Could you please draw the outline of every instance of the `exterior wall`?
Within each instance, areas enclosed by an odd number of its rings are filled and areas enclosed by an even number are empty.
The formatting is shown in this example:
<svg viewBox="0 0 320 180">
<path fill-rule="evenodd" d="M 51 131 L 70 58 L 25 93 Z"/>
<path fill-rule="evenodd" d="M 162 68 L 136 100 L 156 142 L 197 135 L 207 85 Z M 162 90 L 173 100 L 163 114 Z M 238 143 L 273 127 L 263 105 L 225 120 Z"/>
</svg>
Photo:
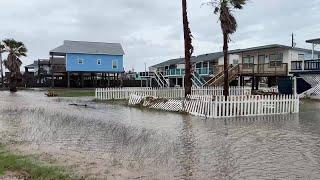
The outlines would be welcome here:
<svg viewBox="0 0 320 180">
<path fill-rule="evenodd" d="M 254 64 L 258 64 L 258 56 L 261 55 L 265 55 L 265 63 L 269 63 L 269 58 L 270 54 L 281 53 L 283 53 L 283 63 L 288 63 L 288 57 L 287 59 L 288 54 L 287 50 L 281 49 L 270 49 L 268 50 L 262 50 L 256 51 L 244 52 L 240 54 L 239 53 L 240 59 L 240 63 L 242 63 L 243 57 L 249 56 L 253 56 L 254 58 Z"/>
<path fill-rule="evenodd" d="M 234 60 L 237 60 L 240 64 L 241 62 L 241 60 L 239 55 L 235 54 L 229 54 L 229 59 L 228 57 L 229 63 L 229 64 L 233 64 Z M 224 63 L 224 57 L 220 57 L 218 60 L 218 65 L 223 65 Z"/>
<path fill-rule="evenodd" d="M 185 69 L 185 64 L 177 64 L 177 69 Z"/>
<path fill-rule="evenodd" d="M 294 61 L 301 61 L 301 59 L 299 59 L 299 54 L 303 54 L 304 55 L 304 59 L 303 59 L 304 61 L 308 60 L 312 60 L 312 52 L 302 51 L 293 50 L 289 50 L 288 52 L 288 56 L 289 62 L 288 61 L 289 68 L 289 72 L 292 72 L 291 67 L 291 62 Z M 316 59 L 318 59 L 319 55 L 320 54 L 315 52 L 314 57 Z"/>
<path fill-rule="evenodd" d="M 84 54 L 75 54 L 71 53 L 73 54 L 67 54 L 66 59 L 66 70 L 69 72 L 123 72 L 123 56 L 102 55 Z M 117 62 L 117 68 L 113 68 L 112 64 L 113 60 Z M 78 64 L 79 60 L 83 60 L 83 64 Z M 99 60 L 101 60 L 101 64 L 96 63 Z"/>
</svg>

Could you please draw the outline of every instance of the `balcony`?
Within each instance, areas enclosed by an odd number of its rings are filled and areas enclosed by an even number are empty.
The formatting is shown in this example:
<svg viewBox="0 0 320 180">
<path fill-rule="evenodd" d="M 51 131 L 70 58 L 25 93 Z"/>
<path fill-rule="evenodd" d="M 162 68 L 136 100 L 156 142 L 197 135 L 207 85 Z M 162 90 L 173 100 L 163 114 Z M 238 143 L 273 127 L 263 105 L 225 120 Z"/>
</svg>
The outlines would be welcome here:
<svg viewBox="0 0 320 180">
<path fill-rule="evenodd" d="M 167 69 L 165 73 L 165 76 L 183 76 L 185 74 L 185 70 L 183 69 Z"/>
<path fill-rule="evenodd" d="M 291 70 L 294 71 L 320 71 L 320 59 L 315 59 L 317 60 L 313 60 L 297 61 L 292 61 L 291 64 Z"/>
<path fill-rule="evenodd" d="M 165 76 L 184 76 L 185 72 L 185 69 L 167 69 L 165 73 Z M 211 67 L 210 69 L 206 68 L 196 68 L 195 70 L 199 75 L 203 76 L 211 74 L 213 74 L 213 70 Z"/>
<path fill-rule="evenodd" d="M 246 75 L 249 76 L 255 75 L 256 76 L 287 76 L 288 72 L 288 64 L 284 63 L 277 63 L 269 64 L 271 63 L 268 63 L 264 64 L 239 64 L 239 70 L 238 74 L 246 76 Z M 223 65 L 219 66 L 216 66 L 214 71 L 218 73 L 223 71 Z"/>
<path fill-rule="evenodd" d="M 195 71 L 200 75 L 206 75 L 213 74 L 213 68 L 208 68 L 210 69 L 206 68 L 196 68 Z"/>
</svg>

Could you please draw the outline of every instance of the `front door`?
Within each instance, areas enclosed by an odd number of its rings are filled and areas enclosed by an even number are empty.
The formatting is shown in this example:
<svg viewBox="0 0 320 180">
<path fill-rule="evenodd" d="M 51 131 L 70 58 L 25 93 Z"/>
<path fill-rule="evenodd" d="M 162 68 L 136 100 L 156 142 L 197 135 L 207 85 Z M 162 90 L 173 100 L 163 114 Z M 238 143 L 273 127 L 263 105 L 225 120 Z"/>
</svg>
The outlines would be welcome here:
<svg viewBox="0 0 320 180">
<path fill-rule="evenodd" d="M 258 58 L 258 69 L 259 73 L 263 73 L 265 65 L 265 55 L 259 55 Z"/>
</svg>

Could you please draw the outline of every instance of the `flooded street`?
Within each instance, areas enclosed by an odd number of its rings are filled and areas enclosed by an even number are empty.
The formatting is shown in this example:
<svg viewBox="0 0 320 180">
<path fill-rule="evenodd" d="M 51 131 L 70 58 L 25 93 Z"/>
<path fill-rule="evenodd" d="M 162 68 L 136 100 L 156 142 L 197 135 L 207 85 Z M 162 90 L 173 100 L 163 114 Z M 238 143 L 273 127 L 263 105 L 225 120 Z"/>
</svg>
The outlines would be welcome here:
<svg viewBox="0 0 320 180">
<path fill-rule="evenodd" d="M 75 174 L 88 178 L 103 179 L 107 177 L 111 179 L 250 179 L 320 179 L 320 102 L 304 101 L 301 105 L 301 114 L 295 115 L 256 117 L 229 119 L 207 119 L 179 114 L 144 110 L 117 105 L 95 103 L 89 98 L 46 98 L 42 92 L 30 91 L 21 91 L 16 94 L 11 94 L 7 92 L 0 92 L 0 139 L 2 143 L 7 145 L 26 154 L 39 154 L 42 159 L 54 162 L 71 168 Z M 71 103 L 87 104 L 87 107 L 70 106 Z"/>
</svg>

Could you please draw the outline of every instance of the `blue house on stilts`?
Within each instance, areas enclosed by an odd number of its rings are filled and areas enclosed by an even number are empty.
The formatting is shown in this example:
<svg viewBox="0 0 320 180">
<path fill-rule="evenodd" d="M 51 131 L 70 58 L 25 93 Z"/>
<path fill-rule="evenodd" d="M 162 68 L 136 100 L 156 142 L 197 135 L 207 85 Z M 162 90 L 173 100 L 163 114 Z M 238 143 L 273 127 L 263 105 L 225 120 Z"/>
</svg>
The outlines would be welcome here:
<svg viewBox="0 0 320 180">
<path fill-rule="evenodd" d="M 66 87 L 86 87 L 109 86 L 119 86 L 121 83 L 118 76 L 124 73 L 123 61 L 124 51 L 120 43 L 89 42 L 83 41 L 66 41 L 62 45 L 50 51 L 50 62 L 51 84 L 53 88 L 57 84 L 65 84 Z M 113 84 L 110 84 L 111 80 Z"/>
</svg>

